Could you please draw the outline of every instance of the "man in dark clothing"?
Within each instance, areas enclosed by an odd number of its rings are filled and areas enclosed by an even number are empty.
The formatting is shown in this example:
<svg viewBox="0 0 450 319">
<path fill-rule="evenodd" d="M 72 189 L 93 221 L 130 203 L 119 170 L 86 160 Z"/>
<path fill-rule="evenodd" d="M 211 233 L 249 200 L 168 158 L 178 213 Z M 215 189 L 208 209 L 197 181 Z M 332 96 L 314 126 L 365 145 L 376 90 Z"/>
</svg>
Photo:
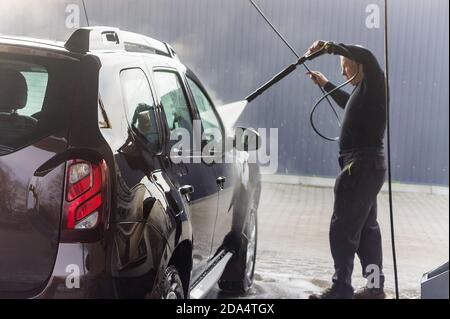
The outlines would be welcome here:
<svg viewBox="0 0 450 319">
<path fill-rule="evenodd" d="M 386 169 L 384 157 L 383 141 L 386 124 L 385 81 L 384 73 L 373 54 L 364 47 L 317 41 L 309 48 L 309 55 L 323 48 L 328 53 L 341 56 L 342 75 L 348 80 L 352 79 L 353 91 L 349 94 L 342 90 L 336 90 L 331 95 L 337 104 L 345 110 L 339 142 L 340 151 L 339 162 L 341 171 L 336 180 L 334 191 L 335 199 L 329 237 L 335 272 L 332 286 L 319 295 L 311 295 L 310 299 L 373 298 L 380 299 L 385 298 L 384 287 L 384 276 L 382 270 L 382 245 L 380 229 L 377 220 L 377 196 L 384 182 Z M 359 256 L 363 271 L 363 275 L 367 280 L 367 286 L 354 293 L 351 281 L 355 253 Z M 316 71 L 307 73 L 314 82 L 329 92 L 337 87 L 328 81 L 324 75 Z"/>
</svg>

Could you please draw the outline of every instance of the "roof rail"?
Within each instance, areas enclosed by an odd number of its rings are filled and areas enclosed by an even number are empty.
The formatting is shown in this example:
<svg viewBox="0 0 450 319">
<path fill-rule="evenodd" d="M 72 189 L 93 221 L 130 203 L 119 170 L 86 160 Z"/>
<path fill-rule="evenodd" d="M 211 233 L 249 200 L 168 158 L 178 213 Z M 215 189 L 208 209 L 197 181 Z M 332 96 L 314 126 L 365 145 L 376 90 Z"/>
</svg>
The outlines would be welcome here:
<svg viewBox="0 0 450 319">
<path fill-rule="evenodd" d="M 64 46 L 69 51 L 83 54 L 94 51 L 122 51 L 148 53 L 162 55 L 173 58 L 178 59 L 177 55 L 171 46 L 165 43 L 143 35 L 135 33 L 119 30 L 121 29 L 110 27 L 86 27 L 75 30 L 67 41 Z"/>
</svg>

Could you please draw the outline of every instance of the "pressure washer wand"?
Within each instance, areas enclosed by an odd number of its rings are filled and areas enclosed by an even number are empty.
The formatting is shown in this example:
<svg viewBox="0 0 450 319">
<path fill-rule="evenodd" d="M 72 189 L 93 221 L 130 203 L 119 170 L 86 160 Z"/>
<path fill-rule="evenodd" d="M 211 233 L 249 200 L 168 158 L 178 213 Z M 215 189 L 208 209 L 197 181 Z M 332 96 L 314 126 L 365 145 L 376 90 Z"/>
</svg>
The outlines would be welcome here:
<svg viewBox="0 0 450 319">
<path fill-rule="evenodd" d="M 297 62 L 290 65 L 276 75 L 270 80 L 245 98 L 246 102 L 250 102 L 281 80 L 291 73 L 296 69 L 298 65 L 303 65 L 306 61 L 311 60 L 325 53 L 325 48 L 324 48 L 312 54 L 303 56 L 298 59 Z"/>
<path fill-rule="evenodd" d="M 273 77 L 273 78 L 263 85 L 256 90 L 244 99 L 248 102 L 254 101 L 253 100 L 264 92 L 278 82 L 294 71 L 297 67 L 298 63 L 295 63 L 290 65 L 286 68 Z"/>
<path fill-rule="evenodd" d="M 298 65 L 302 64 L 308 72 L 311 72 L 310 68 L 305 64 L 306 60 L 299 63 L 300 60 L 305 57 L 300 57 L 298 53 L 294 49 L 275 27 L 266 16 L 253 0 L 249 0 L 250 2 L 255 8 L 258 12 L 271 28 L 290 50 L 297 58 L 298 62 L 294 65 Z M 249 103 L 263 92 L 289 74 L 296 68 L 291 65 L 286 68 L 286 69 L 282 71 L 278 74 L 271 80 L 258 89 L 253 93 L 246 98 Z M 341 126 L 341 123 L 338 114 L 336 110 L 327 95 L 325 99 L 326 99 L 334 114 L 336 116 L 339 127 Z M 326 93 L 322 87 L 319 84 L 318 86 L 323 95 L 326 95 Z M 278 80 L 272 83 L 273 82 L 276 78 Z M 286 74 L 283 72 L 287 72 Z M 282 76 L 279 78 L 277 77 Z M 257 92 L 262 91 L 259 93 Z"/>
</svg>

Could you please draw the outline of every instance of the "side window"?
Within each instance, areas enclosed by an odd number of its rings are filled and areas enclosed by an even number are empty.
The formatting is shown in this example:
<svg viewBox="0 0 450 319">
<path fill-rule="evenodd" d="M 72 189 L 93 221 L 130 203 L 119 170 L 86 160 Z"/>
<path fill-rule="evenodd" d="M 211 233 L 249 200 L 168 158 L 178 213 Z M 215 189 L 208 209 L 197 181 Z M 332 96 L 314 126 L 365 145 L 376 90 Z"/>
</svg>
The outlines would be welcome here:
<svg viewBox="0 0 450 319">
<path fill-rule="evenodd" d="M 35 71 L 29 71 L 21 72 L 26 81 L 28 89 L 28 97 L 27 102 L 24 108 L 18 110 L 18 114 L 26 116 L 32 116 L 40 113 L 41 109 L 42 109 L 46 92 L 48 80 L 48 75 L 46 71 L 40 70 Z"/>
<path fill-rule="evenodd" d="M 200 88 L 194 81 L 189 78 L 187 78 L 189 86 L 192 92 L 199 113 L 203 128 L 207 135 L 211 130 L 219 130 L 221 133 L 221 126 L 216 114 L 210 101 L 209 100 Z"/>
<path fill-rule="evenodd" d="M 159 147 L 159 137 L 154 102 L 149 83 L 145 74 L 141 69 L 135 68 L 124 70 L 120 73 L 120 77 L 124 99 L 126 114 L 129 123 L 133 130 L 139 135 L 145 137 L 152 147 Z"/>
<path fill-rule="evenodd" d="M 181 82 L 179 77 L 176 73 L 168 71 L 156 71 L 154 73 L 156 85 L 160 94 L 162 104 L 166 117 L 168 126 L 171 132 L 178 128 L 184 128 L 190 133 L 192 133 L 192 127 L 193 123 L 191 113 L 190 113 L 187 100 L 183 91 Z"/>
</svg>

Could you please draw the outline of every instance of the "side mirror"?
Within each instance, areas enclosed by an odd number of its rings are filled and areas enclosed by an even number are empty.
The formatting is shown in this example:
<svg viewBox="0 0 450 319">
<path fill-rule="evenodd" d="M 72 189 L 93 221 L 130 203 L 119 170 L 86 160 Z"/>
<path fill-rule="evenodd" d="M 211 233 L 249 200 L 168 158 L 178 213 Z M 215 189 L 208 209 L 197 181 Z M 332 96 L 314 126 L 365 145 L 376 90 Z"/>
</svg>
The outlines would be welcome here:
<svg viewBox="0 0 450 319">
<path fill-rule="evenodd" d="M 235 146 L 237 150 L 242 151 L 254 151 L 258 150 L 261 146 L 261 141 L 259 133 L 252 129 L 248 128 L 245 128 L 239 127 L 235 129 Z"/>
</svg>

